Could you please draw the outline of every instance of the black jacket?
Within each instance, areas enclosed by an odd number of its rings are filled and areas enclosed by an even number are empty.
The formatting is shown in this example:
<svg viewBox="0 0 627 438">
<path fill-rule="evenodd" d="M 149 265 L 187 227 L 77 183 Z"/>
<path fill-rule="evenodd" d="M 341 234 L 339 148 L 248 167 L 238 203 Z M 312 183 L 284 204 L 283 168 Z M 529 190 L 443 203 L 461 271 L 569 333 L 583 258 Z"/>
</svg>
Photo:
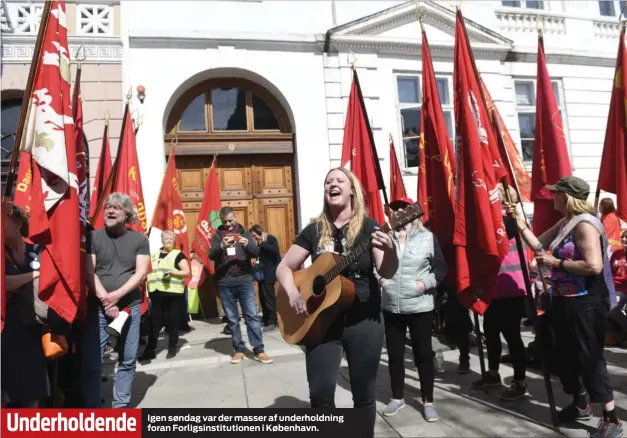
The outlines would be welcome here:
<svg viewBox="0 0 627 438">
<path fill-rule="evenodd" d="M 251 258 L 257 257 L 258 253 L 258 248 L 250 232 L 242 226 L 239 223 L 233 232 L 227 232 L 223 226 L 218 227 L 212 241 L 209 254 L 209 258 L 215 262 L 215 277 L 217 285 L 226 286 L 231 286 L 244 284 L 248 282 L 252 282 L 252 269 Z M 237 259 L 229 261 L 226 250 L 222 250 L 221 243 L 225 235 L 231 233 L 237 233 L 249 240 L 246 248 L 239 242 L 235 244 L 236 253 Z"/>
<path fill-rule="evenodd" d="M 259 255 L 258 257 L 259 263 L 263 269 L 265 282 L 276 282 L 276 269 L 281 260 L 280 251 L 278 241 L 274 236 L 268 234 L 265 241 L 261 242 L 259 246 Z"/>
</svg>

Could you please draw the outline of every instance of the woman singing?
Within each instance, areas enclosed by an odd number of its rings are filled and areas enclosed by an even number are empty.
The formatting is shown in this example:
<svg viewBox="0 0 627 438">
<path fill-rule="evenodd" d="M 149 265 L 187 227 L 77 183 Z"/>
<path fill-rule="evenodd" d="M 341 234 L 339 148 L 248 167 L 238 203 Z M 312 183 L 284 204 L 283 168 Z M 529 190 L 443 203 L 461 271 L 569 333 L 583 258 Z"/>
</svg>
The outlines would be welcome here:
<svg viewBox="0 0 627 438">
<path fill-rule="evenodd" d="M 535 251 L 537 261 L 549 269 L 545 276 L 549 284 L 552 297 L 551 307 L 548 312 L 555 334 L 556 356 L 559 360 L 559 374 L 565 392 L 573 397 L 572 403 L 558 413 L 561 422 L 591 419 L 592 415 L 591 403 L 602 404 L 603 414 L 597 430 L 591 437 L 617 437 L 622 435 L 623 431 L 615 409 L 614 399 L 604 356 L 604 345 L 606 321 L 614 289 L 607 253 L 607 240 L 603 234 L 603 226 L 595 216 L 595 208 L 587 202 L 590 191 L 589 185 L 581 179 L 573 176 L 565 176 L 554 185 L 546 185 L 553 194 L 554 208 L 565 216 L 559 222 L 537 238 L 521 219 L 517 220 L 517 227 L 526 243 Z M 511 204 L 506 206 L 509 212 L 515 211 Z M 550 250 L 550 255 L 544 252 L 545 248 Z"/>
<path fill-rule="evenodd" d="M 311 407 L 316 408 L 335 408 L 334 395 L 340 364 L 344 352 L 348 361 L 351 388 L 355 408 L 366 408 L 368 412 L 368 424 L 369 436 L 374 436 L 374 427 L 376 416 L 375 392 L 377 372 L 383 347 L 384 327 L 381 320 L 381 298 L 374 267 L 381 278 L 391 279 L 398 268 L 398 258 L 390 236 L 379 230 L 377 222 L 367 217 L 362 187 L 356 177 L 347 169 L 335 168 L 328 173 L 324 182 L 324 205 L 322 213 L 315 221 L 303 229 L 277 268 L 277 279 L 288 294 L 291 306 L 297 313 L 306 314 L 306 302 L 295 286 L 292 275 L 310 255 L 313 261 L 324 252 L 346 254 L 355 246 L 366 239 L 371 239 L 371 251 L 367 251 L 342 274 L 355 284 L 356 298 L 351 308 L 333 324 L 326 334 L 324 342 L 306 349 L 306 368 L 309 385 Z"/>
<path fill-rule="evenodd" d="M 425 421 L 432 422 L 439 418 L 433 403 L 434 382 L 435 378 L 434 353 L 432 347 L 432 330 L 434 315 L 434 296 L 438 285 L 446 275 L 447 269 L 439 243 L 436 237 L 417 219 L 399 231 L 393 233 L 393 240 L 400 263 L 400 268 L 391 280 L 380 280 L 383 290 L 383 311 L 390 377 L 392 390 L 392 399 L 383 411 L 383 415 L 392 416 L 405 406 L 404 397 L 405 362 L 405 341 L 408 328 L 411 340 L 414 359 L 419 375 Z M 391 209 L 395 212 L 401 211 L 414 203 L 410 198 L 404 198 L 390 202 Z"/>
</svg>

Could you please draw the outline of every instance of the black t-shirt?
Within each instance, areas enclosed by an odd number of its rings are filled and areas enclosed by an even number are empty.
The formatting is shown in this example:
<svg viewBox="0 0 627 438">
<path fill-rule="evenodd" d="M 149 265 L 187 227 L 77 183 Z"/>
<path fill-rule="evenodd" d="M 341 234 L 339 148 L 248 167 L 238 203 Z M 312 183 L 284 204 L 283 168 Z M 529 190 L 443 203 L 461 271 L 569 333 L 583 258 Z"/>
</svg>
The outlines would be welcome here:
<svg viewBox="0 0 627 438">
<path fill-rule="evenodd" d="M 177 269 L 180 269 L 180 263 L 182 260 L 186 260 L 185 254 L 182 252 L 180 252 L 175 259 L 175 260 L 174 264 Z M 160 251 L 159 257 L 159 261 L 165 258 L 168 254 L 167 252 Z"/>
<path fill-rule="evenodd" d="M 371 249 L 362 254 L 358 260 L 350 265 L 342 274 L 355 284 L 355 292 L 359 302 L 380 305 L 380 295 L 377 280 L 374 273 L 375 267 Z M 332 232 L 332 238 L 319 249 L 319 242 L 321 225 L 313 223 L 303 229 L 296 239 L 295 244 L 309 251 L 313 263 L 323 252 L 333 252 L 346 256 L 352 248 L 347 248 L 346 235 L 349 225 L 348 223 L 339 230 L 333 225 Z M 361 230 L 354 242 L 353 247 L 357 246 L 363 241 L 371 239 L 371 235 L 379 225 L 375 220 L 365 216 Z"/>
</svg>

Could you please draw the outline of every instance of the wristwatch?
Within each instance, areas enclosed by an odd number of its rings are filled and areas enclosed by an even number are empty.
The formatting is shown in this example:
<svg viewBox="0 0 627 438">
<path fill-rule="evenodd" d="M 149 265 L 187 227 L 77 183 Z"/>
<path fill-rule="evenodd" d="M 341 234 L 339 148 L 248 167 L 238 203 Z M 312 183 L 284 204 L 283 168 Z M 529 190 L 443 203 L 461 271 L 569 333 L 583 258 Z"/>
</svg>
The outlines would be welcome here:
<svg viewBox="0 0 627 438">
<path fill-rule="evenodd" d="M 564 264 L 565 260 L 563 259 L 561 259 L 558 266 L 560 270 L 564 270 Z"/>
</svg>

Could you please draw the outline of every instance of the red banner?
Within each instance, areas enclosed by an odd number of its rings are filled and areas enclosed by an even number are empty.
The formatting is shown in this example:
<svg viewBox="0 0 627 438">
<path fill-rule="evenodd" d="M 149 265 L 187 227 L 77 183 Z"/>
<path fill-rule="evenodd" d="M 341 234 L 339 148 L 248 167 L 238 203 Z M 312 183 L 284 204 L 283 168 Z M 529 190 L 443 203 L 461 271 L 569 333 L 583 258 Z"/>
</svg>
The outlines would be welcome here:
<svg viewBox="0 0 627 438">
<path fill-rule="evenodd" d="M 93 223 L 92 224 L 95 229 L 102 228 L 104 225 L 104 219 L 103 210 L 101 209 L 97 217 L 94 217 L 99 202 L 101 198 L 101 194 L 100 191 L 103 190 L 112 170 L 112 164 L 108 134 L 108 120 L 105 124 L 102 140 L 101 149 L 94 182 L 92 189 L 91 195 L 89 217 L 92 218 Z"/>
<path fill-rule="evenodd" d="M 1 258 L 0 262 L 2 267 L 0 279 L 0 305 L 1 309 L 0 316 L 0 332 L 3 331 L 6 314 L 6 280 L 5 257 L 5 245 L 3 244 L 0 250 Z M 7 219 L 5 215 L 4 207 L 2 207 L 2 211 L 0 211 L 0 241 L 4 242 L 4 234 L 5 222 Z M 1 186 L 4 193 L 4 187 Z"/>
<path fill-rule="evenodd" d="M 181 199 L 177 176 L 174 152 L 174 147 L 170 154 L 155 211 L 152 221 L 152 227 L 162 231 L 167 230 L 173 230 L 176 235 L 176 241 L 175 246 L 184 253 L 187 259 L 190 260 L 190 253 L 186 222 Z"/>
<path fill-rule="evenodd" d="M 423 29 L 422 36 L 422 89 L 421 132 L 419 150 L 418 198 L 425 214 L 422 218 L 423 222 L 429 221 L 431 230 L 438 239 L 447 263 L 448 269 L 445 281 L 450 289 L 455 288 L 455 264 L 453 240 L 455 222 L 454 215 L 454 177 L 456 173 L 456 164 L 454 152 L 449 136 L 441 106 L 428 40 L 426 34 Z"/>
<path fill-rule="evenodd" d="M 573 175 L 565 139 L 561 116 L 557 103 L 551 79 L 548 73 L 541 33 L 538 42 L 536 107 L 536 124 L 534 136 L 531 199 L 534 203 L 533 228 L 534 235 L 539 236 L 555 224 L 562 218 L 562 214 L 555 210 L 551 192 L 546 188 L 546 184 L 555 184 L 561 177 Z"/>
<path fill-rule="evenodd" d="M 395 149 L 391 136 L 390 137 L 390 152 L 389 156 L 390 162 L 390 201 L 392 201 L 407 197 L 407 196 L 403 181 L 400 166 L 397 157 Z"/>
<path fill-rule="evenodd" d="M 46 31 L 43 37 L 41 58 L 30 68 L 35 68 L 33 91 L 26 104 L 30 105 L 29 117 L 26 121 L 25 138 L 21 158 L 19 175 L 30 175 L 30 178 L 18 180 L 18 189 L 24 196 L 16 196 L 15 204 L 31 212 L 29 238 L 41 247 L 40 284 L 39 296 L 48 306 L 69 323 L 74 322 L 81 293 L 82 279 L 80 243 L 80 214 L 78 196 L 79 184 L 77 175 L 75 133 L 70 97 L 69 56 L 64 1 L 53 1 L 47 21 Z"/>
<path fill-rule="evenodd" d="M 508 252 L 509 244 L 503 222 L 503 216 L 496 186 L 499 181 L 506 173 L 501 161 L 485 103 L 482 97 L 479 79 L 476 73 L 461 10 L 457 10 L 457 17 L 454 62 L 455 117 L 456 123 L 458 172 L 454 238 L 453 242 L 456 246 L 457 266 L 457 292 L 459 301 L 467 307 L 480 314 L 484 313 L 491 301 L 491 296 L 500 268 L 502 260 Z"/>
<path fill-rule="evenodd" d="M 209 258 L 209 252 L 212 239 L 216 229 L 222 224 L 219 215 L 219 211 L 221 207 L 220 194 L 220 189 L 217 174 L 217 159 L 214 157 L 205 186 L 203 201 L 200 210 L 195 230 L 195 236 L 192 245 L 192 249 L 212 275 L 214 274 L 214 268 L 213 264 Z"/>
<path fill-rule="evenodd" d="M 626 134 L 627 126 L 625 106 L 627 99 L 627 82 L 625 77 L 627 70 L 627 53 L 625 45 L 625 24 L 623 21 L 621 28 L 618 53 L 606 133 L 602 158 L 599 174 L 598 189 L 617 195 L 617 214 L 623 221 L 627 222 L 627 139 Z"/>
<path fill-rule="evenodd" d="M 353 69 L 353 80 L 349 100 L 344 132 L 341 166 L 346 167 L 350 162 L 350 169 L 362 184 L 368 204 L 368 216 L 381 224 L 386 223 L 379 189 L 383 189 L 377 180 L 377 170 L 373 150 L 376 146 L 371 139 L 367 119 L 366 110 L 363 105 L 363 98 L 356 71 Z"/>
</svg>

